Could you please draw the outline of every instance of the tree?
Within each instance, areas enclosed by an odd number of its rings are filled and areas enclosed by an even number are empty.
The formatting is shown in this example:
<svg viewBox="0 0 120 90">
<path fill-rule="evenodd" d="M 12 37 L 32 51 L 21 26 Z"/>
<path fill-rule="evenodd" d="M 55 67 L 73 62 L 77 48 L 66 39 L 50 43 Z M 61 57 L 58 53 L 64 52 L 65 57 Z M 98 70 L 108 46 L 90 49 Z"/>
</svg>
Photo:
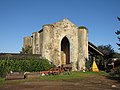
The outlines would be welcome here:
<svg viewBox="0 0 120 90">
<path fill-rule="evenodd" d="M 105 58 L 106 59 L 108 59 L 113 58 L 114 52 L 115 54 L 114 50 L 110 44 L 106 45 L 102 45 L 98 46 L 98 48 L 103 54 L 104 52 Z"/>
<path fill-rule="evenodd" d="M 105 70 L 107 68 L 106 64 L 110 62 L 112 59 L 110 58 L 113 58 L 115 53 L 114 50 L 110 44 L 106 45 L 102 45 L 98 46 L 98 48 L 104 55 L 104 57 L 99 56 L 97 57 L 99 60 L 99 67 L 103 70 Z M 102 67 L 101 68 L 101 66 L 102 66 Z"/>
<path fill-rule="evenodd" d="M 23 50 L 19 52 L 22 54 L 32 54 L 32 47 L 28 45 L 29 46 L 27 46 L 24 48 L 21 49 Z"/>
<path fill-rule="evenodd" d="M 118 30 L 114 33 L 117 35 L 120 35 L 120 30 Z M 119 47 L 120 47 L 120 43 L 116 43 Z M 120 37 L 119 36 L 117 37 L 120 42 Z M 120 18 L 118 17 L 117 18 L 119 22 L 120 20 Z M 119 49 L 120 51 L 120 48 Z"/>
</svg>

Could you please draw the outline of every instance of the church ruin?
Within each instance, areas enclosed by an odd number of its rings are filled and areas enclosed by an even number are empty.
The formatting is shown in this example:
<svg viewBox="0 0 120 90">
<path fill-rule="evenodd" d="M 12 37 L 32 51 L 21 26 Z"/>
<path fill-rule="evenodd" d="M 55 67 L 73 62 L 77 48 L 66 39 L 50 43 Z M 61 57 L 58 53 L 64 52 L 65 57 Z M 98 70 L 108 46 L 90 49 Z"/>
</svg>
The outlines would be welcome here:
<svg viewBox="0 0 120 90">
<path fill-rule="evenodd" d="M 47 24 L 43 26 L 41 30 L 37 32 L 33 32 L 31 37 L 24 37 L 24 48 L 28 47 L 26 46 L 31 46 L 32 48 L 32 54 L 39 54 L 43 57 L 47 59 L 55 65 L 58 66 L 69 64 L 73 65 L 72 66 L 72 70 L 77 71 L 75 70 L 80 70 L 85 67 L 85 62 L 87 58 L 88 60 L 88 32 L 87 28 L 83 27 L 78 27 L 70 21 L 68 19 L 64 19 L 62 20 L 52 24 Z"/>
</svg>

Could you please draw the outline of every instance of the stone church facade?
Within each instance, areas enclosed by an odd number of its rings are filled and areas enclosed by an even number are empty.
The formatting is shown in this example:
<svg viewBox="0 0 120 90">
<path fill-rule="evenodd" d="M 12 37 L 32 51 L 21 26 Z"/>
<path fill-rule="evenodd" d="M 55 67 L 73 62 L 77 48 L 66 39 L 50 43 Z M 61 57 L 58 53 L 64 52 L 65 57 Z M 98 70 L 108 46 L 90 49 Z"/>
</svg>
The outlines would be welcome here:
<svg viewBox="0 0 120 90">
<path fill-rule="evenodd" d="M 80 70 L 85 67 L 85 62 L 87 58 L 88 60 L 88 31 L 87 29 L 82 27 L 78 27 L 70 21 L 68 19 L 64 19 L 62 20 L 52 24 L 47 24 L 43 26 L 41 30 L 37 32 L 33 32 L 31 37 L 24 37 L 24 48 L 29 45 L 30 46 L 32 46 L 32 53 L 35 54 L 39 54 L 43 57 L 47 59 L 55 65 L 58 66 L 69 64 L 73 65 L 72 66 L 72 70 Z"/>
</svg>

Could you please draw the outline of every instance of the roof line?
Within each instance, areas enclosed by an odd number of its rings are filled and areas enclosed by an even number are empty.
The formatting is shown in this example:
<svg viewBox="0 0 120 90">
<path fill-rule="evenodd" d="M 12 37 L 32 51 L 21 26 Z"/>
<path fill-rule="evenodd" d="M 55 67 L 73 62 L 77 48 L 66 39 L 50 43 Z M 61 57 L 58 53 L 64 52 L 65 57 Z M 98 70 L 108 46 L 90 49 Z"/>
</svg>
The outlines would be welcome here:
<svg viewBox="0 0 120 90">
<path fill-rule="evenodd" d="M 104 54 L 95 48 L 89 44 L 88 45 L 95 50 L 100 54 L 103 56 L 104 56 Z"/>
</svg>

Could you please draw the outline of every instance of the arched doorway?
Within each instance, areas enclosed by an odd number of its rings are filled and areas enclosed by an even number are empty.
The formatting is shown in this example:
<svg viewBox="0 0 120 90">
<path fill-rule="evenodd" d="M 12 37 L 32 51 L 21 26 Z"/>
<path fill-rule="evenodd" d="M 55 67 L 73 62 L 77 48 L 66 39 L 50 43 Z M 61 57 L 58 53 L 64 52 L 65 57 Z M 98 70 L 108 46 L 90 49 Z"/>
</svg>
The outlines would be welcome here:
<svg viewBox="0 0 120 90">
<path fill-rule="evenodd" d="M 70 45 L 69 41 L 67 37 L 64 37 L 61 42 L 61 64 L 70 64 Z"/>
</svg>

